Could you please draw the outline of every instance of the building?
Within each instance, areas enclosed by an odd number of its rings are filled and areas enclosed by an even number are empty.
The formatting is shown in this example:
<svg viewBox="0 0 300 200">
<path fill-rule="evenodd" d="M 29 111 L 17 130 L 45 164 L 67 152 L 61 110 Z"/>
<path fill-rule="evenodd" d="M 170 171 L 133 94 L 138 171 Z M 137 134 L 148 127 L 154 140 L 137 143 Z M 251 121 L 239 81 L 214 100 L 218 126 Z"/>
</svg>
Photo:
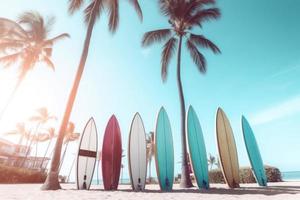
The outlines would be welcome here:
<svg viewBox="0 0 300 200">
<path fill-rule="evenodd" d="M 15 144 L 7 140 L 0 138 L 0 164 L 1 164 L 9 166 L 21 167 L 30 169 L 37 170 L 45 171 L 47 166 L 50 159 L 49 158 L 39 157 L 26 156 L 26 155 L 30 155 L 30 150 L 32 150 L 27 147 L 28 146 Z"/>
</svg>

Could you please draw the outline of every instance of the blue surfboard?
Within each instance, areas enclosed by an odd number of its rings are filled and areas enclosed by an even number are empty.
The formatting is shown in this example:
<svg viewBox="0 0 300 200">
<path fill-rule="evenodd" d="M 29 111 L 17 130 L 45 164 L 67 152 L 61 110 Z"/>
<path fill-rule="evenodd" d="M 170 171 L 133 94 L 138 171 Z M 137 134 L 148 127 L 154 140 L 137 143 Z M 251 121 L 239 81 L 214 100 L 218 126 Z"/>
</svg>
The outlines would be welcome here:
<svg viewBox="0 0 300 200">
<path fill-rule="evenodd" d="M 192 106 L 190 106 L 188 110 L 187 119 L 187 132 L 189 148 L 190 156 L 193 169 L 197 184 L 200 190 L 201 189 L 208 189 L 209 187 L 209 178 L 207 160 L 207 156 L 205 144 L 201 127 L 199 121 L 199 120 Z"/>
<path fill-rule="evenodd" d="M 156 150 L 155 153 L 156 167 L 159 184 L 162 191 L 171 191 L 173 186 L 174 172 L 174 155 L 173 144 L 172 133 L 169 119 L 167 114 L 163 106 L 160 110 L 157 118 L 155 134 L 155 146 Z"/>
<path fill-rule="evenodd" d="M 267 179 L 264 168 L 263 163 L 259 149 L 253 132 L 248 121 L 247 120 L 243 115 L 242 117 L 242 126 L 244 139 L 247 151 L 252 168 L 254 174 L 256 178 L 257 182 L 260 186 L 267 186 Z"/>
</svg>

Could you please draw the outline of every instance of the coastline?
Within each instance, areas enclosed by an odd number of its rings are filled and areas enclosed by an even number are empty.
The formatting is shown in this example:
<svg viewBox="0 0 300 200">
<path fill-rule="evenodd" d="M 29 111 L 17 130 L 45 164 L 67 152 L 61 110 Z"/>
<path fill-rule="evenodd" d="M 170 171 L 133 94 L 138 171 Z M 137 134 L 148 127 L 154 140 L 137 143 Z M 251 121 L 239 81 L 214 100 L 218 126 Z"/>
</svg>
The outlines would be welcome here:
<svg viewBox="0 0 300 200">
<path fill-rule="evenodd" d="M 92 185 L 91 190 L 87 191 L 83 190 L 77 190 L 75 184 L 62 184 L 62 190 L 52 191 L 40 191 L 41 184 L 0 184 L 0 195 L 1 199 L 29 200 L 36 199 L 50 200 L 54 199 L 58 200 L 69 199 L 75 200 L 80 199 L 120 199 L 118 200 L 127 199 L 131 199 L 135 200 L 144 199 L 154 200 L 167 199 L 189 199 L 226 200 L 239 198 L 239 200 L 249 200 L 260 199 L 264 200 L 271 199 L 283 199 L 287 200 L 292 199 L 300 199 L 300 181 L 297 182 L 287 182 L 269 183 L 269 187 L 258 187 L 257 184 L 241 184 L 241 188 L 235 189 L 228 189 L 225 184 L 211 184 L 211 189 L 207 190 L 200 190 L 195 187 L 188 189 L 181 189 L 178 184 L 175 184 L 173 192 L 160 192 L 158 184 L 146 185 L 146 192 L 133 192 L 130 185 L 120 185 L 118 191 L 104 191 L 102 185 Z"/>
</svg>

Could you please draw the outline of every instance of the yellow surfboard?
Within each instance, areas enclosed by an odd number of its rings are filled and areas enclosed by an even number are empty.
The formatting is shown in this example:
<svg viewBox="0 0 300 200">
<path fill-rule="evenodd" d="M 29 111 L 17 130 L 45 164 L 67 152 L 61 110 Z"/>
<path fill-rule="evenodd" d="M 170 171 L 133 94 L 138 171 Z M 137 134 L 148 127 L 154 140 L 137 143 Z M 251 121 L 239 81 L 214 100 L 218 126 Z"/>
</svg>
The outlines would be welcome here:
<svg viewBox="0 0 300 200">
<path fill-rule="evenodd" d="M 224 112 L 221 108 L 218 108 L 216 120 L 216 129 L 217 143 L 220 159 L 221 166 L 223 175 L 227 183 L 230 188 L 238 188 L 239 186 L 239 171 L 238 156 L 237 152 L 236 145 L 232 129 L 230 125 L 230 123 Z"/>
</svg>

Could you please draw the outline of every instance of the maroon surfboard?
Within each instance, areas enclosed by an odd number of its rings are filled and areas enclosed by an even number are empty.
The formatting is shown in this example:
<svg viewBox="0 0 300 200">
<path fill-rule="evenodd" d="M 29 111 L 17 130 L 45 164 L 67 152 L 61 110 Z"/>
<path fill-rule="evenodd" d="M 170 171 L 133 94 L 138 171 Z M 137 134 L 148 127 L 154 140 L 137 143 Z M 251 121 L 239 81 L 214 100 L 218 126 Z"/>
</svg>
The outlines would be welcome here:
<svg viewBox="0 0 300 200">
<path fill-rule="evenodd" d="M 106 190 L 116 190 L 118 187 L 121 166 L 122 150 L 121 134 L 118 122 L 115 116 L 113 115 L 110 119 L 106 127 L 106 128 L 103 141 L 102 152 L 102 172 L 104 188 Z"/>
</svg>

